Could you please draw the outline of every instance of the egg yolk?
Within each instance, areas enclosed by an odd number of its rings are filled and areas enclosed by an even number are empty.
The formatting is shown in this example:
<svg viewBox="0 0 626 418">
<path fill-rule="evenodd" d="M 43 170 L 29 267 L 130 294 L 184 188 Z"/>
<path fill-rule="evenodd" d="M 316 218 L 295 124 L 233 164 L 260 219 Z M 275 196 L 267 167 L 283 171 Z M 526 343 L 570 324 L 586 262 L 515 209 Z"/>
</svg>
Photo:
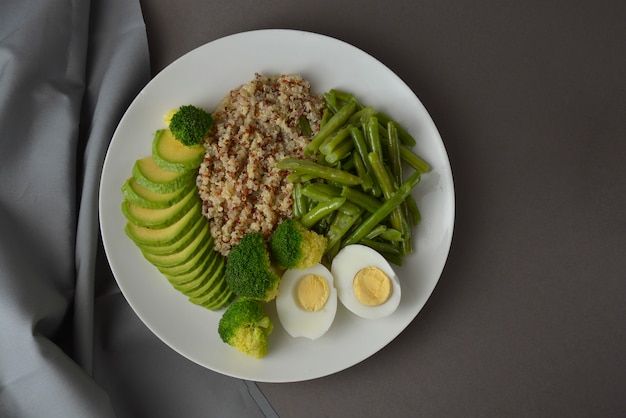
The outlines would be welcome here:
<svg viewBox="0 0 626 418">
<path fill-rule="evenodd" d="M 322 276 L 315 274 L 306 274 L 299 282 L 297 288 L 297 298 L 300 305 L 304 310 L 311 312 L 316 312 L 323 308 L 329 298 L 330 292 L 328 281 Z"/>
<path fill-rule="evenodd" d="M 359 302 L 367 306 L 378 306 L 386 302 L 390 297 L 392 290 L 391 281 L 387 274 L 377 267 L 369 266 L 358 271 L 353 280 L 353 287 L 355 296 Z"/>
</svg>

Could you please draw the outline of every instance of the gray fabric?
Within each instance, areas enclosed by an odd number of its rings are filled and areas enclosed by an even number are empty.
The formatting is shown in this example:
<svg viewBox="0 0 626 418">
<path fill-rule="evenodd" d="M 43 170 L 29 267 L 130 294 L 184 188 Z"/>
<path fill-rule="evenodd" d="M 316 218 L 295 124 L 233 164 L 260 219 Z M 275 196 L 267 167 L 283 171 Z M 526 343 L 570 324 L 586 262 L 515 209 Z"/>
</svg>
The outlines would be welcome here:
<svg viewBox="0 0 626 418">
<path fill-rule="evenodd" d="M 150 333 L 128 306 L 112 277 L 99 238 L 98 209 L 98 189 L 101 166 L 114 129 L 132 99 L 149 79 L 149 59 L 145 28 L 138 0 L 67 1 L 3 0 L 0 7 L 0 417 L 127 417 L 151 416 L 271 416 L 275 414 L 255 384 L 219 375 L 189 362 L 171 350 Z"/>
</svg>

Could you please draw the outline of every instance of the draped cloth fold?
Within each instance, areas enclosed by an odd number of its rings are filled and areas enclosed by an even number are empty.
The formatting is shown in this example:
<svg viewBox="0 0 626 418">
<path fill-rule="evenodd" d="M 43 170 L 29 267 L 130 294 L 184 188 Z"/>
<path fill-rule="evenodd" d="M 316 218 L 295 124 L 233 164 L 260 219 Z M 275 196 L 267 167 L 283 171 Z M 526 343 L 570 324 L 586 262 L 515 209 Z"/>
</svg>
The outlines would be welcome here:
<svg viewBox="0 0 626 418">
<path fill-rule="evenodd" d="M 223 416 L 276 416 L 272 408 L 254 383 L 226 377 L 197 366 L 171 350 L 146 329 L 124 300 L 109 270 L 99 237 L 98 206 L 99 177 L 108 145 L 117 124 L 133 98 L 149 80 L 149 58 L 145 27 L 139 1 L 123 0 L 67 1 L 8 0 L 0 3 L 0 417 Z"/>
</svg>

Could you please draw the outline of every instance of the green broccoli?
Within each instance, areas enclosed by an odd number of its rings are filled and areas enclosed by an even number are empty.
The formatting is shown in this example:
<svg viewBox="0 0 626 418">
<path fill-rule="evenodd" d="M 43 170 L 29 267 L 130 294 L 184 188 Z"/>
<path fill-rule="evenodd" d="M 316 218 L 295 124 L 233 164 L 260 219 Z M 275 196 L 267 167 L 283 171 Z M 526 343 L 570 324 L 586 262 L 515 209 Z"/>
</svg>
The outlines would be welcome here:
<svg viewBox="0 0 626 418">
<path fill-rule="evenodd" d="M 260 301 L 248 299 L 240 299 L 229 306 L 219 321 L 218 330 L 219 335 L 224 342 L 236 348 L 240 351 L 248 355 L 258 358 L 262 358 L 267 354 L 268 348 L 268 337 L 273 329 L 273 324 L 269 316 L 266 314 Z"/>
<path fill-rule="evenodd" d="M 299 268 L 304 269 L 320 262 L 326 249 L 327 243 L 327 238 L 312 231 L 305 228 L 299 221 L 288 219 L 281 222 L 272 235 L 269 243 L 272 258 L 275 264 L 282 268 L 287 269 Z"/>
<path fill-rule="evenodd" d="M 251 232 L 244 235 L 241 240 L 236 246 L 232 248 L 228 256 L 225 271 L 225 279 L 232 292 L 241 297 L 265 301 L 273 300 L 278 295 L 278 285 L 281 279 L 272 269 L 270 257 L 265 240 L 262 234 L 258 232 Z"/>
<path fill-rule="evenodd" d="M 212 115 L 204 110 L 192 105 L 183 105 L 177 110 L 171 112 L 164 118 L 170 130 L 176 139 L 186 146 L 192 146 L 200 144 L 213 126 L 214 122 Z"/>
</svg>

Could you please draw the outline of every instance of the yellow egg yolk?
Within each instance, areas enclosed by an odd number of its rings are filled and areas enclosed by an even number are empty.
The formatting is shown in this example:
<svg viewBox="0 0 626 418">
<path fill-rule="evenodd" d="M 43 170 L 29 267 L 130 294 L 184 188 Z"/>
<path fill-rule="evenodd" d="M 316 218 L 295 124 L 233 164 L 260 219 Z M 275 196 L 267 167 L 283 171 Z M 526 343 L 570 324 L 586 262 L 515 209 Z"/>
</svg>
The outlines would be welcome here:
<svg viewBox="0 0 626 418">
<path fill-rule="evenodd" d="M 378 306 L 386 302 L 391 294 L 392 290 L 391 281 L 387 274 L 377 267 L 369 266 L 358 271 L 353 281 L 353 285 L 354 293 L 358 301 L 367 306 Z"/>
<path fill-rule="evenodd" d="M 315 274 L 308 274 L 303 277 L 300 280 L 297 287 L 297 298 L 301 307 L 307 311 L 314 312 L 318 311 L 324 307 L 329 297 L 330 291 L 328 281 L 323 276 Z"/>
</svg>

